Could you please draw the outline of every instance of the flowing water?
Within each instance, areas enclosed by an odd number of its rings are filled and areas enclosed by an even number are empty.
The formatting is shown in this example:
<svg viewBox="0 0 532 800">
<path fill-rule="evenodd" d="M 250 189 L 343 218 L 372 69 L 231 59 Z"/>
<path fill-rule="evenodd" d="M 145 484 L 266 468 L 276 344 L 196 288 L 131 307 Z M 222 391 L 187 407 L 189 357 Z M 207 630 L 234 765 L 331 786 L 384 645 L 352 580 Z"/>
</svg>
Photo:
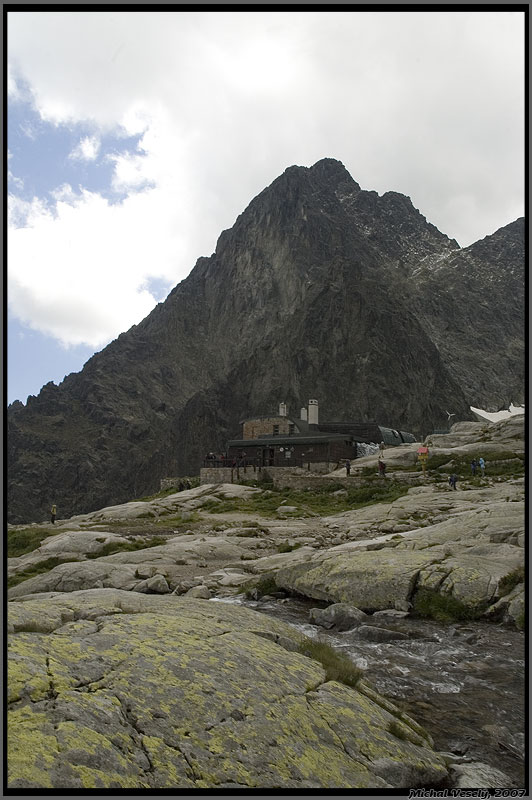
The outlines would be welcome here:
<svg viewBox="0 0 532 800">
<path fill-rule="evenodd" d="M 505 626 L 479 622 L 449 625 L 406 617 L 399 619 L 389 616 L 374 617 L 367 621 L 374 625 L 407 634 L 409 638 L 381 643 L 369 642 L 358 636 L 356 628 L 346 632 L 329 631 L 308 622 L 310 608 L 318 606 L 319 602 L 300 599 L 249 601 L 240 596 L 229 601 L 240 603 L 290 624 L 309 637 L 316 637 L 348 655 L 356 665 L 364 670 L 367 682 L 425 727 L 433 737 L 436 750 L 454 754 L 458 760 L 482 762 L 505 772 L 517 788 L 524 786 L 525 674 L 524 633 Z"/>
</svg>

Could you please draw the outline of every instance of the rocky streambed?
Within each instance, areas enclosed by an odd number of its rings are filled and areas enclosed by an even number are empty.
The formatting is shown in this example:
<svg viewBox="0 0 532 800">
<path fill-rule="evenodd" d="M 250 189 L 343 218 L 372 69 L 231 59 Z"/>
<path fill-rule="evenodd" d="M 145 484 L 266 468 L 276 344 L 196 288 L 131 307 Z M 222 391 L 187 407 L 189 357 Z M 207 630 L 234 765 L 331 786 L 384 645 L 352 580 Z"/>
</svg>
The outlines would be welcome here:
<svg viewBox="0 0 532 800">
<path fill-rule="evenodd" d="M 345 631 L 329 630 L 309 622 L 310 610 L 316 604 L 309 600 L 296 599 L 249 601 L 239 596 L 228 601 L 249 606 L 269 616 L 288 623 L 307 636 L 315 637 L 349 656 L 355 664 L 364 670 L 365 678 L 377 691 L 419 722 L 432 736 L 436 750 L 451 754 L 456 765 L 481 763 L 495 766 L 508 776 L 512 787 L 524 787 L 525 732 L 525 649 L 524 634 L 507 626 L 475 621 L 462 624 L 447 624 L 384 613 L 370 616 L 372 625 L 396 632 L 401 638 L 384 641 L 371 641 L 364 636 L 365 626 Z"/>
<path fill-rule="evenodd" d="M 309 508 L 312 491 L 290 506 L 279 492 L 246 486 L 215 484 L 104 509 L 58 522 L 51 531 L 45 524 L 8 532 L 9 557 L 9 787 L 14 788 L 326 788 L 477 787 L 522 788 L 523 782 L 524 722 L 524 480 L 502 464 L 503 475 L 463 484 L 454 492 L 438 475 L 390 500 L 323 514 Z M 479 452 L 478 434 L 484 447 L 498 445 L 506 461 L 522 451 L 522 431 L 515 424 L 478 431 L 472 423 L 445 439 L 439 448 L 445 457 Z M 419 619 L 421 596 L 433 604 L 450 603 L 474 622 L 446 624 Z M 359 683 L 329 668 L 332 657 L 364 673 Z M 330 644 L 327 657 L 313 655 L 303 634 Z M 398 468 L 416 452 L 395 453 Z M 266 584 L 277 597 L 263 598 Z"/>
</svg>

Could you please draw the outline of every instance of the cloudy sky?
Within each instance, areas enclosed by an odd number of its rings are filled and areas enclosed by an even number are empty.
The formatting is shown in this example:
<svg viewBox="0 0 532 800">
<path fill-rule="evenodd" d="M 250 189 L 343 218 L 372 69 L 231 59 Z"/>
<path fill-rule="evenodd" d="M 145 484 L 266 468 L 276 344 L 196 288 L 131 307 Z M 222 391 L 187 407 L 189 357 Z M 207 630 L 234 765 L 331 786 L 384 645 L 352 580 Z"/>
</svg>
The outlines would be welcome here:
<svg viewBox="0 0 532 800">
<path fill-rule="evenodd" d="M 8 130 L 9 200 L 8 269 L 8 401 L 25 400 L 49 380 L 59 383 L 68 372 L 79 371 L 90 356 L 148 314 L 193 267 L 198 257 L 212 254 L 221 231 L 230 227 L 255 195 L 292 164 L 309 166 L 325 156 L 339 159 L 364 190 L 403 192 L 435 226 L 465 247 L 524 214 L 524 12 L 489 11 L 133 11 L 123 11 L 12 11 L 8 13 Z"/>
</svg>

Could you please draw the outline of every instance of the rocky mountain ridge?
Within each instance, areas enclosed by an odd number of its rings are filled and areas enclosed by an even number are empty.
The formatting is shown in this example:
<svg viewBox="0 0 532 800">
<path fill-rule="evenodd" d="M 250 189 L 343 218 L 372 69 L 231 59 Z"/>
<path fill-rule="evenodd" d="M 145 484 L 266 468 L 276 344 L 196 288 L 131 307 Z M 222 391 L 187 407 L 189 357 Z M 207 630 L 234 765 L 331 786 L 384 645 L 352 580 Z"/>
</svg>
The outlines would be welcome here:
<svg viewBox="0 0 532 800">
<path fill-rule="evenodd" d="M 81 512 L 155 490 L 165 475 L 197 473 L 202 455 L 236 435 L 241 418 L 273 409 L 281 399 L 296 409 L 310 397 L 318 397 L 324 421 L 376 419 L 381 424 L 413 431 L 420 436 L 445 425 L 448 409 L 463 419 L 472 418 L 468 406 L 496 407 L 522 398 L 522 225 L 519 221 L 465 250 L 426 221 L 407 198 L 391 191 L 382 196 L 362 190 L 339 161 L 324 159 L 310 168 L 290 167 L 251 202 L 230 230 L 221 233 L 213 256 L 198 259 L 194 270 L 146 318 L 89 360 L 80 373 L 69 375 L 58 387 L 48 383 L 25 407 L 18 403 L 8 409 L 9 509 L 11 521 L 41 519 L 50 502 L 58 502 L 65 513 Z M 494 347 L 491 322 L 498 324 Z"/>
</svg>

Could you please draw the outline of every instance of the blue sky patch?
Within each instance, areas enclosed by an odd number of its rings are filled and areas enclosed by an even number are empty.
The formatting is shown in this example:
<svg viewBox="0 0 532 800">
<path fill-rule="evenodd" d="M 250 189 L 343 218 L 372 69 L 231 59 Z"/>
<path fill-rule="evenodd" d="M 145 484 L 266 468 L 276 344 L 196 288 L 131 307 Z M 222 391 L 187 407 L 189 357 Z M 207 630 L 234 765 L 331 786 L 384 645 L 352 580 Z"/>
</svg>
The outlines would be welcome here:
<svg viewBox="0 0 532 800">
<path fill-rule="evenodd" d="M 36 196 L 48 204 L 56 205 L 52 193 L 64 184 L 69 184 L 75 193 L 83 189 L 100 194 L 112 203 L 121 202 L 131 191 L 118 191 L 111 186 L 115 163 L 108 156 L 140 153 L 138 147 L 142 134 L 130 136 L 120 135 L 120 131 L 103 133 L 90 123 L 54 124 L 42 119 L 29 100 L 19 99 L 9 103 L 7 126 L 8 130 L 7 140 L 9 155 L 9 192 L 24 200 L 30 201 Z M 99 144 L 95 158 L 71 157 L 86 138 L 94 138 Z M 135 192 L 144 189 L 147 185 L 135 187 Z"/>
<path fill-rule="evenodd" d="M 144 283 L 142 288 L 146 289 L 158 302 L 163 302 L 167 297 L 172 288 L 174 287 L 175 283 L 166 279 L 154 277 L 149 277 Z"/>
</svg>

